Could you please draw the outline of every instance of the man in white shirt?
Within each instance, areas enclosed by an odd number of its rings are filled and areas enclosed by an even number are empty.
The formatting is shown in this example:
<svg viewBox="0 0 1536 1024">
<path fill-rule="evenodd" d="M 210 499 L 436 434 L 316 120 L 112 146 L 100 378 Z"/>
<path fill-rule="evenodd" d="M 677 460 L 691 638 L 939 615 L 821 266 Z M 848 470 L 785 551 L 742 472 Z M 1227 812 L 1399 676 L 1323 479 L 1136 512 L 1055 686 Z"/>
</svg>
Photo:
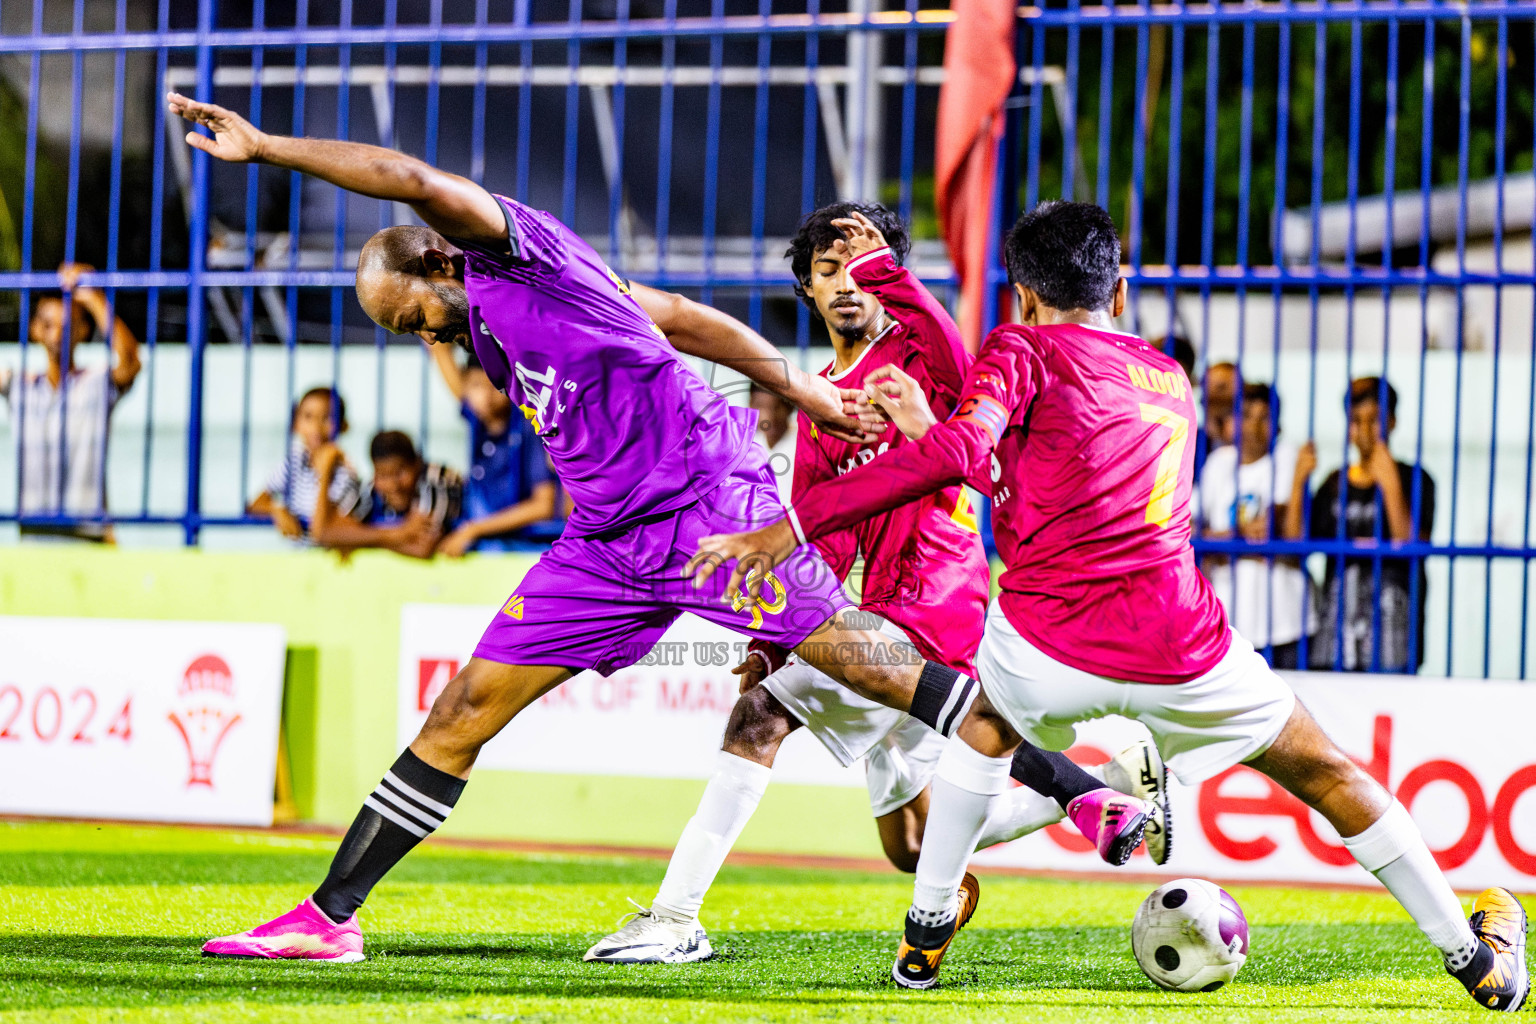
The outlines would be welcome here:
<svg viewBox="0 0 1536 1024">
<path fill-rule="evenodd" d="M 80 275 L 93 269 L 83 264 L 64 264 L 58 272 L 62 293 L 36 298 L 27 334 L 31 345 L 43 348 L 48 362 L 45 371 L 29 373 L 0 370 L 0 396 L 7 400 L 19 479 L 18 510 L 23 534 L 74 536 L 94 540 L 110 540 L 106 514 L 105 473 L 109 417 L 118 399 L 128 390 L 139 372 L 138 339 L 113 313 L 106 297 L 99 289 L 76 286 Z M 75 364 L 76 350 L 105 328 L 113 355 L 107 366 L 79 369 Z M 26 517 L 77 517 L 88 521 L 71 524 L 25 522 Z"/>
<path fill-rule="evenodd" d="M 1210 451 L 1200 477 L 1199 511 L 1203 537 L 1214 539 L 1240 538 L 1260 543 L 1286 531 L 1286 509 L 1292 495 L 1297 466 L 1297 447 L 1281 439 L 1272 444 L 1279 411 L 1279 397 L 1271 384 L 1249 383 L 1243 386 L 1239 441 Z M 1315 611 L 1308 590 L 1306 573 L 1295 559 L 1257 555 L 1237 557 L 1236 562 L 1224 555 L 1207 555 L 1201 564 L 1235 629 L 1280 668 L 1298 669 L 1299 639 L 1315 630 Z"/>
</svg>

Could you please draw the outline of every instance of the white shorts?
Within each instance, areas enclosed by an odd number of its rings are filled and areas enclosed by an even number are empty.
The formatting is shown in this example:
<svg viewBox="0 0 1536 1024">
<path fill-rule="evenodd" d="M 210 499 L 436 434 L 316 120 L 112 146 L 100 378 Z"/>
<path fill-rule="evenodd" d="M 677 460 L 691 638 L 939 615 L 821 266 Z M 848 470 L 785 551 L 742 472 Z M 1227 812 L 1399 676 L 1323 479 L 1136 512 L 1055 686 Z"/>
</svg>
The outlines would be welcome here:
<svg viewBox="0 0 1536 1024">
<path fill-rule="evenodd" d="M 923 723 L 905 713 L 867 699 L 793 656 L 783 668 L 765 678 L 763 684 L 822 744 L 845 767 L 865 758 L 867 783 L 873 815 L 877 818 L 901 808 L 924 790 L 931 781 L 946 740 Z M 907 640 L 906 633 L 887 621 L 880 632 L 894 639 Z"/>
<path fill-rule="evenodd" d="M 1077 722 L 1114 714 L 1137 720 L 1148 728 L 1170 771 L 1184 784 L 1197 784 L 1268 749 L 1288 721 L 1295 704 L 1294 692 L 1235 630 L 1229 651 L 1210 672 L 1183 684 L 1160 685 L 1124 681 L 1079 670 L 1051 658 L 1019 634 L 995 602 L 991 606 L 976 661 L 981 684 L 990 702 L 1025 739 L 1048 750 L 1064 750 L 1073 744 Z"/>
</svg>

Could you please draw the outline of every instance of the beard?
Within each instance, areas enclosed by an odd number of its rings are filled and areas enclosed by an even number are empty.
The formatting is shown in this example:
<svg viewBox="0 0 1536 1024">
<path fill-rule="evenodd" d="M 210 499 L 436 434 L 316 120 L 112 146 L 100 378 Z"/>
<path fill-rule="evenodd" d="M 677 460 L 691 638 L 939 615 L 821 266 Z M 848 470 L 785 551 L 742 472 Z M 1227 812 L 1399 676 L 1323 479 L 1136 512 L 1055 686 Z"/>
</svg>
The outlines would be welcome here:
<svg viewBox="0 0 1536 1024">
<path fill-rule="evenodd" d="M 439 341 L 450 341 L 467 352 L 474 353 L 470 330 L 470 307 L 465 289 L 444 283 L 433 282 L 432 289 L 444 306 L 444 322 L 433 333 Z"/>
<path fill-rule="evenodd" d="M 844 338 L 852 341 L 856 341 L 865 335 L 876 320 L 878 314 L 878 310 L 854 320 L 846 320 L 839 317 L 832 327 L 833 331 Z"/>
</svg>

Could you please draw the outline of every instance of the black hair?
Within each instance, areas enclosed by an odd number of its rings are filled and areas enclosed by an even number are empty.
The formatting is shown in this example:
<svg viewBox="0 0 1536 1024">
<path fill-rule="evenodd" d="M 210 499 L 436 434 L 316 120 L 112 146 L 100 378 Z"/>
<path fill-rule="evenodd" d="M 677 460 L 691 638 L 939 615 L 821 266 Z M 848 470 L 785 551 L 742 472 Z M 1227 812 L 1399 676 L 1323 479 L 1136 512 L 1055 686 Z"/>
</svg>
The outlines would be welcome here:
<svg viewBox="0 0 1536 1024">
<path fill-rule="evenodd" d="M 93 313 L 82 304 L 76 302 L 71 304 L 69 315 L 72 323 L 77 318 L 89 325 L 90 330 L 86 338 L 95 338 L 102 328 Z M 34 315 L 38 304 L 46 300 L 57 301 L 63 306 L 66 302 L 64 293 L 59 290 L 48 290 L 36 295 L 33 304 Z"/>
<path fill-rule="evenodd" d="M 1193 381 L 1196 354 L 1193 345 L 1183 334 L 1166 335 L 1149 343 L 1154 349 L 1170 356 L 1178 363 L 1189 379 Z"/>
<path fill-rule="evenodd" d="M 1260 382 L 1249 382 L 1242 385 L 1242 402 L 1246 404 L 1252 402 L 1261 402 L 1267 405 L 1269 410 L 1269 417 L 1272 423 L 1278 423 L 1280 415 L 1280 396 L 1274 385 Z"/>
<path fill-rule="evenodd" d="M 372 461 L 377 462 L 387 458 L 398 458 L 409 464 L 416 464 L 421 460 L 410 437 L 401 431 L 390 430 L 377 433 L 370 443 L 370 457 Z"/>
<path fill-rule="evenodd" d="M 347 422 L 345 402 L 338 390 L 327 386 L 317 386 L 306 391 L 294 402 L 291 410 L 290 425 L 296 420 L 299 408 L 307 400 L 317 397 L 324 398 L 330 403 L 334 414 L 333 419 L 339 431 L 345 430 Z"/>
<path fill-rule="evenodd" d="M 1045 305 L 1062 310 L 1083 309 L 1095 311 L 1111 309 L 1120 275 L 1121 249 L 1119 238 L 1109 213 L 1094 204 L 1054 200 L 1041 203 L 1020 217 L 1006 238 L 1005 256 L 1011 282 L 1031 289 Z"/>
<path fill-rule="evenodd" d="M 1383 381 L 1377 376 L 1357 378 L 1351 383 L 1345 405 L 1347 415 L 1352 406 L 1364 402 L 1379 402 Z M 1387 419 L 1392 419 L 1396 416 L 1398 397 L 1396 390 L 1390 383 L 1385 383 Z"/>
<path fill-rule="evenodd" d="M 794 292 L 815 316 L 820 317 L 814 298 L 807 292 L 815 254 L 831 247 L 834 242 L 845 237 L 840 229 L 831 225 L 833 220 L 845 218 L 856 212 L 868 218 L 882 233 L 898 266 L 903 264 L 911 246 L 910 236 L 906 225 L 896 213 L 883 205 L 851 202 L 840 202 L 818 208 L 804 218 L 784 255 L 789 260 L 795 281 Z"/>
</svg>

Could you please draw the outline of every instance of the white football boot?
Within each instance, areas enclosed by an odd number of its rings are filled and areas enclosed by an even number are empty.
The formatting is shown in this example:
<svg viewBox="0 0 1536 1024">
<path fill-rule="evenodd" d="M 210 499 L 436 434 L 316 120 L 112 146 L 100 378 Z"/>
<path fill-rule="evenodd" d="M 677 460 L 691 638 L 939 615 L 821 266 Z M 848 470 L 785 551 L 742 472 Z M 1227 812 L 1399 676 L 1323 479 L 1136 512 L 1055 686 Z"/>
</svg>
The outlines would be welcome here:
<svg viewBox="0 0 1536 1024">
<path fill-rule="evenodd" d="M 1167 863 L 1172 847 L 1172 820 L 1167 788 L 1167 770 L 1155 745 L 1148 740 L 1140 740 L 1123 751 L 1103 766 L 1105 784 L 1120 792 L 1141 799 L 1152 807 L 1153 811 L 1149 818 L 1144 835 L 1145 846 L 1154 864 L 1161 866 Z"/>
<path fill-rule="evenodd" d="M 584 956 L 585 961 L 624 964 L 655 963 L 689 963 L 711 958 L 713 952 L 705 931 L 698 921 L 680 921 L 660 915 L 630 899 L 636 910 L 622 927 L 593 945 Z"/>
</svg>

